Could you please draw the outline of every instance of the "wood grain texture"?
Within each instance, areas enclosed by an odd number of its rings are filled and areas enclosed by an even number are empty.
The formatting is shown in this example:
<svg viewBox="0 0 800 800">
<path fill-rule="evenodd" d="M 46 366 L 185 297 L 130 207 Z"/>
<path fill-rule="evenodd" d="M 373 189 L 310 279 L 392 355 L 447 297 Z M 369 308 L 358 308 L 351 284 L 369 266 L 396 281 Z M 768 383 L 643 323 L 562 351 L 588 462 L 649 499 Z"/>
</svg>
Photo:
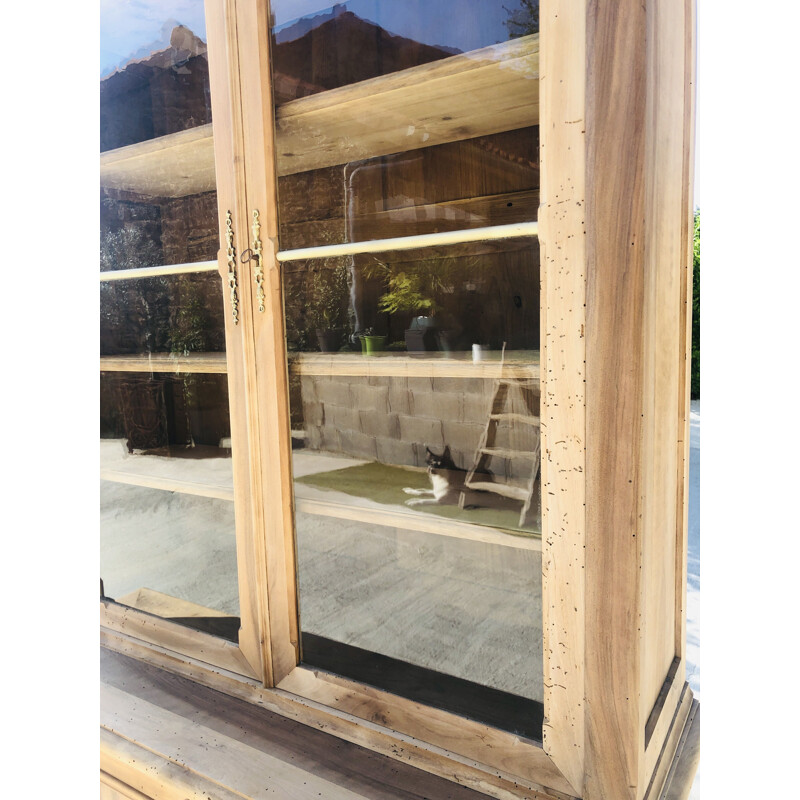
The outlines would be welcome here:
<svg viewBox="0 0 800 800">
<path fill-rule="evenodd" d="M 544 697 L 545 709 L 544 748 L 580 796 L 584 788 L 584 581 L 586 524 L 585 520 L 586 436 L 586 196 L 586 3 L 570 0 L 545 4 L 541 11 L 542 52 L 541 87 L 541 169 L 540 244 L 542 283 L 542 476 Z"/>
<path fill-rule="evenodd" d="M 665 788 L 682 740 L 684 731 L 691 715 L 693 700 L 692 693 L 688 685 L 684 683 L 682 687 L 674 713 L 671 718 L 669 727 L 658 752 L 658 757 L 651 771 L 648 775 L 649 783 L 642 791 L 645 800 L 654 800 L 662 797 L 662 793 Z"/>
<path fill-rule="evenodd" d="M 679 455 L 685 385 L 680 381 L 685 361 L 684 318 L 687 150 L 691 121 L 686 119 L 686 47 L 692 45 L 682 4 L 651 0 L 646 3 L 590 4 L 587 34 L 589 71 L 588 134 L 588 193 L 587 367 L 586 758 L 585 799 L 613 797 L 639 800 L 646 790 L 667 730 L 683 675 L 681 660 L 676 661 L 676 592 L 681 565 L 677 554 L 684 521 L 676 513 L 683 476 Z M 645 752 L 646 728 L 651 736 Z"/>
<path fill-rule="evenodd" d="M 276 157 L 279 176 L 516 129 L 538 124 L 538 36 L 536 34 L 292 101 L 279 107 Z M 212 123 L 106 152 L 101 155 L 101 186 L 161 197 L 179 197 L 212 190 L 216 187 L 214 163 L 215 147 L 213 137 L 217 126 Z"/>
<path fill-rule="evenodd" d="M 246 317 L 241 303 L 244 318 L 241 325 L 234 325 L 228 299 L 226 247 L 222 244 L 218 255 L 222 292 L 226 302 L 225 325 L 232 448 L 232 465 L 241 626 L 239 633 L 239 646 L 251 673 L 263 680 L 268 660 L 264 650 L 263 621 L 258 586 L 260 573 L 257 562 L 252 556 L 255 533 L 258 529 L 257 504 L 250 488 L 252 447 L 249 431 L 247 392 L 249 371 L 246 367 Z M 246 229 L 244 170 L 241 157 L 241 145 L 237 136 L 238 104 L 238 70 L 237 51 L 232 45 L 236 38 L 236 24 L 230 5 L 226 0 L 207 0 L 205 5 L 212 112 L 220 242 L 225 242 L 226 213 L 231 210 L 237 255 L 243 249 L 241 235 Z"/>
<path fill-rule="evenodd" d="M 137 638 L 178 654 L 184 654 L 189 657 L 249 678 L 255 677 L 255 672 L 237 645 L 225 640 L 137 610 L 105 600 L 100 602 L 101 626 L 113 631 Z"/>
<path fill-rule="evenodd" d="M 508 780 L 520 780 L 544 793 L 572 795 L 571 787 L 537 743 L 445 711 L 427 706 L 333 674 L 302 666 L 297 668 L 279 684 L 278 688 L 405 734 L 489 766 Z"/>
<path fill-rule="evenodd" d="M 165 353 L 153 353 L 155 354 L 136 355 L 100 356 L 100 370 L 111 372 L 126 372 L 184 374 L 202 373 L 225 374 L 227 370 L 227 359 L 225 353 L 193 353 L 186 355 L 177 355 Z"/>
<path fill-rule="evenodd" d="M 261 313 L 253 297 L 253 259 L 243 269 L 244 300 L 250 320 L 245 357 L 258 368 L 251 371 L 248 398 L 252 447 L 252 492 L 258 494 L 260 517 L 255 555 L 264 607 L 267 614 L 271 686 L 278 682 L 295 667 L 299 654 L 299 642 L 295 554 L 293 524 L 290 422 L 281 277 L 277 260 L 278 238 L 277 178 L 275 174 L 274 111 L 269 80 L 269 21 L 267 4 L 254 0 L 235 0 L 240 69 L 242 155 L 247 165 L 247 186 L 248 232 L 252 223 L 252 213 L 258 210 L 263 248 L 265 311 Z"/>
<path fill-rule="evenodd" d="M 678 443 L 684 437 L 678 426 L 683 416 L 680 377 L 686 354 L 681 352 L 683 299 L 680 291 L 685 273 L 684 147 L 685 37 L 683 4 L 664 0 L 655 0 L 648 4 L 647 65 L 647 106 L 645 135 L 646 215 L 644 277 L 644 370 L 642 466 L 644 502 L 642 511 L 643 609 L 646 637 L 644 649 L 642 699 L 644 715 L 652 708 L 675 655 L 676 549 L 681 528 L 676 515 L 679 492 Z"/>
<path fill-rule="evenodd" d="M 388 755 L 390 765 L 380 775 L 395 776 L 396 785 L 411 789 L 425 784 L 414 784 L 406 772 L 411 766 L 447 780 L 421 791 L 422 796 L 456 800 L 469 798 L 472 794 L 458 794 L 470 789 L 501 800 L 564 800 L 568 796 L 558 793 L 544 793 L 517 781 L 507 779 L 485 765 L 430 745 L 398 732 L 308 700 L 299 700 L 280 690 L 264 688 L 219 670 L 210 670 L 200 662 L 144 647 L 134 639 L 109 632 L 104 638 L 104 646 L 114 648 L 117 652 L 103 651 L 103 681 L 119 688 L 137 686 L 137 692 L 147 691 L 146 698 L 175 711 L 188 701 L 196 710 L 187 709 L 183 716 L 203 719 L 208 726 L 224 725 L 233 735 L 246 736 L 249 744 L 264 736 L 284 744 L 284 756 L 301 762 L 310 747 L 318 762 L 338 758 L 351 778 L 358 780 L 363 773 L 375 775 L 373 769 L 364 767 L 348 748 L 348 742 L 369 748 L 368 760 Z M 197 684 L 203 684 L 227 695 L 204 695 Z M 147 659 L 162 669 L 125 657 L 121 653 Z M 346 741 L 332 745 L 328 733 Z M 364 796 L 381 798 L 394 796 L 372 792 Z M 293 723 L 302 723 L 304 733 L 292 729 Z M 182 692 L 176 691 L 175 680 L 185 684 Z M 272 712 L 278 716 L 264 719 L 265 712 Z M 154 672 L 159 672 L 162 677 L 147 679 Z"/>
<path fill-rule="evenodd" d="M 343 353 L 332 354 L 316 353 L 291 354 L 289 367 L 292 374 L 367 377 L 421 377 L 490 379 L 505 378 L 526 378 L 537 379 L 539 375 L 539 353 L 535 351 L 506 351 L 505 359 L 501 362 L 499 353 L 485 353 L 483 361 L 473 362 L 471 354 L 466 353 L 462 357 L 452 354 L 446 357 L 410 356 L 406 354 L 378 353 L 366 358 L 362 355 Z"/>
<path fill-rule="evenodd" d="M 586 755 L 584 793 L 586 799 L 635 800 L 641 796 L 644 726 L 641 710 L 642 552 L 641 520 L 643 485 L 639 458 L 642 436 L 645 214 L 646 5 L 631 0 L 610 4 L 590 2 L 587 9 L 587 63 L 592 65 L 587 84 L 587 204 L 586 453 Z"/>
<path fill-rule="evenodd" d="M 676 611 L 675 644 L 676 652 L 685 663 L 686 635 L 686 618 L 689 492 L 691 379 L 694 217 L 694 181 L 696 78 L 696 0 L 684 0 L 685 46 L 685 80 L 687 87 L 684 96 L 684 118 L 686 122 L 683 171 L 684 193 L 682 200 L 685 216 L 682 251 L 684 259 L 681 290 L 682 308 L 681 340 L 679 348 L 684 357 L 680 373 L 679 409 L 680 415 L 679 428 L 682 438 L 679 442 L 677 515 L 678 531 L 676 554 Z M 685 680 L 685 666 L 682 673 Z"/>
<path fill-rule="evenodd" d="M 514 40 L 285 103 L 277 112 L 277 156 L 278 174 L 283 175 L 525 127 L 538 124 L 538 33 Z"/>
<path fill-rule="evenodd" d="M 130 787 L 106 772 L 100 772 L 100 800 L 154 800 L 146 795 Z"/>
<path fill-rule="evenodd" d="M 105 152 L 100 155 L 100 181 L 102 187 L 132 191 L 146 196 L 163 197 L 181 197 L 214 190 L 216 183 L 212 124 L 207 124 Z"/>
<path fill-rule="evenodd" d="M 146 747 L 101 728 L 100 735 L 100 771 L 118 779 L 121 783 L 152 800 L 207 800 L 212 797 L 216 800 L 241 800 L 241 796 L 219 785 L 214 785 L 176 760 L 171 760 L 153 752 Z"/>
</svg>

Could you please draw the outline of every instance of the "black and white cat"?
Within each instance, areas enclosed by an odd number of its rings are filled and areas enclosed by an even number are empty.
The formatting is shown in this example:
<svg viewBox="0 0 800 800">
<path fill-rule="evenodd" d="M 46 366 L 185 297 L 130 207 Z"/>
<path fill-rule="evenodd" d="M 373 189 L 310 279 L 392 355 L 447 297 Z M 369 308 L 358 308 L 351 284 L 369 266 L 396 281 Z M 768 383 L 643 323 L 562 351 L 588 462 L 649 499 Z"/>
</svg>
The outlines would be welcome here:
<svg viewBox="0 0 800 800">
<path fill-rule="evenodd" d="M 451 504 L 458 505 L 460 496 L 465 489 L 465 480 L 467 471 L 458 467 L 452 459 L 449 446 L 446 446 L 444 452 L 440 455 L 436 455 L 426 446 L 427 453 L 426 457 L 427 471 L 430 476 L 432 485 L 430 489 L 403 488 L 405 493 L 417 496 L 417 499 L 407 500 L 405 505 L 412 506 L 430 504 Z"/>
</svg>

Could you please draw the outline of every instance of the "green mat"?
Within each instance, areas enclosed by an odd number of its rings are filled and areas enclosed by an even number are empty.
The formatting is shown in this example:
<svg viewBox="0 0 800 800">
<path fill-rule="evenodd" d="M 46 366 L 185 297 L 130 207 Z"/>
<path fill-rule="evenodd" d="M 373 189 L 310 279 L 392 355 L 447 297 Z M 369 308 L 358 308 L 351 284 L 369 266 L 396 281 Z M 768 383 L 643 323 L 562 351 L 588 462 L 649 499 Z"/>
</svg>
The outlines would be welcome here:
<svg viewBox="0 0 800 800">
<path fill-rule="evenodd" d="M 431 482 L 427 472 L 373 462 L 368 464 L 358 465 L 310 475 L 296 479 L 297 483 L 367 499 L 381 504 L 399 506 L 406 508 L 405 504 L 411 497 L 403 491 L 404 487 L 419 489 L 431 489 Z M 532 534 L 540 531 L 519 526 L 520 503 L 508 501 L 510 507 L 501 509 L 485 508 L 461 509 L 456 505 L 433 504 L 415 506 L 414 510 L 450 519 L 504 529 L 514 533 Z"/>
</svg>

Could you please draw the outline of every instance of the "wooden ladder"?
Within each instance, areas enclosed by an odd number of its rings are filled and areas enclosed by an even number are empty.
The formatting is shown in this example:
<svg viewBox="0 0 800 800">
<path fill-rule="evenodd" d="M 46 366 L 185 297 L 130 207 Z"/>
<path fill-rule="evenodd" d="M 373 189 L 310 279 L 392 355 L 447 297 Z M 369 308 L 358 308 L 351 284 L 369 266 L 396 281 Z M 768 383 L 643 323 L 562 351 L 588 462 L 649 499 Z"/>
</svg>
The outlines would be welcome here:
<svg viewBox="0 0 800 800">
<path fill-rule="evenodd" d="M 469 489 L 487 491 L 506 497 L 523 502 L 519 524 L 522 527 L 530 510 L 533 498 L 535 482 L 539 472 L 541 447 L 540 420 L 533 405 L 533 386 L 539 384 L 537 379 L 525 377 L 500 377 L 495 382 L 495 390 L 486 426 L 481 437 L 476 453 L 474 464 L 467 474 L 464 486 Z M 518 486 L 487 479 L 487 465 L 492 456 L 509 459 L 524 459 L 532 462 L 531 474 L 525 486 Z M 495 447 L 496 436 L 498 427 L 502 421 L 529 425 L 537 427 L 536 441 L 531 451 L 521 451 Z M 514 413 L 505 411 L 509 390 L 512 385 L 519 386 L 527 412 L 526 414 Z M 467 493 L 462 491 L 459 501 L 460 508 L 464 508 L 467 503 Z"/>
</svg>

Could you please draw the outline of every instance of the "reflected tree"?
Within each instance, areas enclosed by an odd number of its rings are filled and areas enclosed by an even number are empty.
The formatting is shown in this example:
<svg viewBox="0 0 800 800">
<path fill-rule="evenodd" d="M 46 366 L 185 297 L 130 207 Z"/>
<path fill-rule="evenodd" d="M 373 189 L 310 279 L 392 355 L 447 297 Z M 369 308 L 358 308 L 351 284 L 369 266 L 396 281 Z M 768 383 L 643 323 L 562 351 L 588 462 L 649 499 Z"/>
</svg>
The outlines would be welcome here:
<svg viewBox="0 0 800 800">
<path fill-rule="evenodd" d="M 519 8 L 512 9 L 502 6 L 509 16 L 509 19 L 504 23 L 509 32 L 510 39 L 517 38 L 539 32 L 539 0 L 520 0 Z"/>
</svg>

